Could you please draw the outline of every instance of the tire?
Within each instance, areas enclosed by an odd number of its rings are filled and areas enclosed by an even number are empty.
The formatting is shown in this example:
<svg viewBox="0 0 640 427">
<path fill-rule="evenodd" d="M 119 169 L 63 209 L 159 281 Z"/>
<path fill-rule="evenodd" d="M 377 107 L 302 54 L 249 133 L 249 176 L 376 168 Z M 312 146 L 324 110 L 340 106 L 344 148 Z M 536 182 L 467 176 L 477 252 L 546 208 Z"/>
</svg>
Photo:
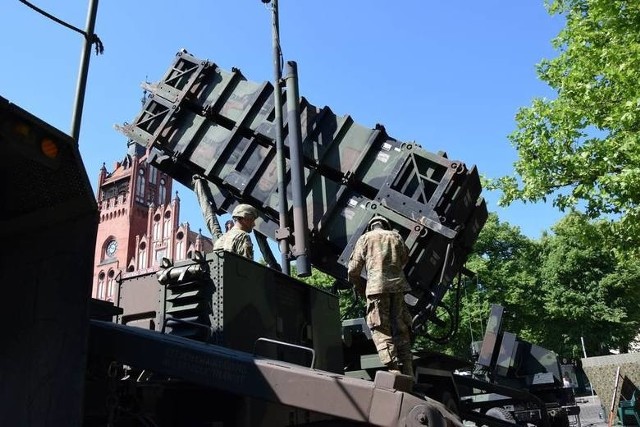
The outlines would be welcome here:
<svg viewBox="0 0 640 427">
<path fill-rule="evenodd" d="M 512 414 L 503 407 L 494 407 L 487 410 L 486 415 L 491 416 L 498 419 L 512 424 L 516 424 L 515 420 Z"/>
</svg>

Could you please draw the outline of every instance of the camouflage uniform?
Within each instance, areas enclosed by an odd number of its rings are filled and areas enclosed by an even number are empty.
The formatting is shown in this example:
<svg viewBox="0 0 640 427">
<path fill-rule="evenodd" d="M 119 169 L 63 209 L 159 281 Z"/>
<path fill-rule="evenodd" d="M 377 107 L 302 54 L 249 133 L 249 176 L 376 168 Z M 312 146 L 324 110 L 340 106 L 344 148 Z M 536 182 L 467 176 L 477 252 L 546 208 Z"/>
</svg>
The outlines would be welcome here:
<svg viewBox="0 0 640 427">
<path fill-rule="evenodd" d="M 216 240 L 212 250 L 223 250 L 236 253 L 252 260 L 254 256 L 252 243 L 248 233 L 240 229 L 233 226 L 233 221 L 228 221 L 225 225 L 227 232 L 223 234 L 214 210 L 213 198 L 204 183 L 205 178 L 199 175 L 194 175 L 192 179 L 192 183 L 195 192 L 208 228 Z M 252 214 L 253 218 L 257 217 L 257 212 L 249 205 L 240 204 L 234 210 L 234 214 L 244 217 L 248 213 Z"/>
<path fill-rule="evenodd" d="M 379 229 L 374 229 L 362 235 L 358 240 L 351 255 L 348 268 L 349 279 L 357 288 L 361 286 L 361 272 L 364 266 L 367 272 L 366 296 L 367 300 L 367 323 L 370 328 L 381 362 L 391 370 L 398 370 L 401 364 L 404 374 L 413 375 L 412 370 L 411 339 L 410 335 L 411 317 L 404 301 L 404 292 L 411 290 L 402 270 L 408 259 L 408 250 L 401 236 L 396 231 Z"/>
<path fill-rule="evenodd" d="M 215 241 L 213 249 L 216 250 L 223 250 L 235 253 L 243 256 L 249 259 L 253 260 L 254 256 L 253 247 L 249 233 L 234 227 Z"/>
</svg>

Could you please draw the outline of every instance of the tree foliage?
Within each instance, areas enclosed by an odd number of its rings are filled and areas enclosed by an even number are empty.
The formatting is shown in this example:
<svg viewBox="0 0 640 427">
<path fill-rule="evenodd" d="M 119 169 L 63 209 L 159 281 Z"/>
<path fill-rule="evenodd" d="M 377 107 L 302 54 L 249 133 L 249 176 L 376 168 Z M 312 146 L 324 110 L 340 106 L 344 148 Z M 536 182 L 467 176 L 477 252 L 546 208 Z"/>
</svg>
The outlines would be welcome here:
<svg viewBox="0 0 640 427">
<path fill-rule="evenodd" d="M 528 202 L 545 201 L 550 196 L 555 206 L 564 209 L 580 206 L 590 218 L 605 216 L 617 219 L 610 225 L 619 242 L 635 247 L 640 241 L 640 2 L 633 0 L 549 0 L 547 7 L 550 13 L 564 15 L 567 24 L 552 43 L 559 53 L 556 58 L 543 60 L 537 67 L 538 76 L 558 93 L 555 99 L 536 98 L 530 107 L 520 109 L 516 116 L 517 128 L 509 137 L 518 152 L 518 159 L 514 165 L 516 175 L 498 179 L 490 185 L 503 191 L 502 204 L 508 204 L 515 200 Z"/>
<path fill-rule="evenodd" d="M 545 236 L 542 240 L 542 262 L 540 267 L 541 287 L 546 322 L 542 325 L 542 341 L 551 348 L 578 357 L 582 354 L 577 337 L 584 337 L 588 353 L 592 355 L 607 353 L 610 348 L 628 350 L 628 345 L 640 328 L 640 298 L 637 291 L 640 270 L 635 263 L 619 262 L 610 248 L 598 243 L 607 223 L 589 221 L 586 216 L 572 212 L 553 227 L 554 235 Z"/>
<path fill-rule="evenodd" d="M 519 338 L 542 346 L 565 356 L 582 357 L 581 340 L 583 336 L 588 355 L 605 354 L 611 349 L 626 350 L 640 328 L 640 293 L 637 288 L 640 281 L 640 268 L 633 258 L 619 258 L 602 237 L 608 226 L 608 222 L 591 220 L 585 215 L 573 211 L 560 221 L 539 241 L 532 240 L 522 234 L 518 227 L 500 221 L 494 213 L 490 215 L 467 262 L 467 267 L 476 273 L 475 279 L 464 281 L 462 286 L 458 334 L 451 343 L 443 346 L 425 345 L 431 348 L 461 357 L 470 357 L 470 342 L 482 339 L 491 304 L 499 304 L 505 307 L 503 329 L 517 334 Z M 453 305 L 454 295 L 453 289 L 445 298 L 445 303 Z"/>
</svg>

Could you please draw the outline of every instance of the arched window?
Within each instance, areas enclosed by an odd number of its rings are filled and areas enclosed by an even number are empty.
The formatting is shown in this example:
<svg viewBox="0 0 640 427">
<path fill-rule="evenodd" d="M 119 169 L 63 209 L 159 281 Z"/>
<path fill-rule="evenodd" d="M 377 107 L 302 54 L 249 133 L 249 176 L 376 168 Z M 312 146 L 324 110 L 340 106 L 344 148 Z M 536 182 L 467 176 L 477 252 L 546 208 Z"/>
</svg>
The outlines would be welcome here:
<svg viewBox="0 0 640 427">
<path fill-rule="evenodd" d="M 158 191 L 158 203 L 161 205 L 165 204 L 166 198 L 166 182 L 164 178 L 161 178 L 159 182 L 160 182 L 159 188 Z"/>
<path fill-rule="evenodd" d="M 142 270 L 147 268 L 147 257 L 146 242 L 142 241 L 139 245 L 138 260 L 138 270 Z"/>
<path fill-rule="evenodd" d="M 136 185 L 136 201 L 143 203 L 144 203 L 145 185 L 146 181 L 145 180 L 145 170 L 141 168 L 138 172 L 138 177 Z"/>
<path fill-rule="evenodd" d="M 98 275 L 96 298 L 104 300 L 105 298 L 105 275 L 104 271 L 100 271 Z"/>
<path fill-rule="evenodd" d="M 163 236 L 165 239 L 170 237 L 172 233 L 171 220 L 171 213 L 172 212 L 169 211 L 165 212 Z"/>
<path fill-rule="evenodd" d="M 109 270 L 109 271 L 107 275 L 107 295 L 106 300 L 110 301 L 114 301 L 115 295 L 115 280 L 114 278 L 115 274 L 114 270 Z"/>
<path fill-rule="evenodd" d="M 153 224 L 153 232 L 152 236 L 154 241 L 159 241 L 161 238 L 161 230 L 160 226 L 161 226 L 160 220 L 161 218 L 159 214 L 155 214 L 153 219 L 154 223 Z"/>
<path fill-rule="evenodd" d="M 177 260 L 181 260 L 185 259 L 184 253 L 185 251 L 184 237 L 184 233 L 180 230 L 176 235 L 177 243 L 176 241 L 175 259 Z"/>
</svg>

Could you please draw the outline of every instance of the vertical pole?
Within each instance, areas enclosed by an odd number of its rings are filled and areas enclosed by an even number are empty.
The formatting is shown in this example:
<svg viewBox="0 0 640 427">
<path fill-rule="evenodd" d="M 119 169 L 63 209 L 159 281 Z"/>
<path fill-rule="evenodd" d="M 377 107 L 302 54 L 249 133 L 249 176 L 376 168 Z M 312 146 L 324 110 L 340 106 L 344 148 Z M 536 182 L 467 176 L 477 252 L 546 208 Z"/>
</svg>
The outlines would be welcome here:
<svg viewBox="0 0 640 427">
<path fill-rule="evenodd" d="M 283 134 L 281 85 L 281 53 L 279 35 L 279 27 L 278 0 L 272 0 L 272 38 L 273 58 L 274 84 L 274 100 L 276 135 L 276 152 L 277 172 L 279 200 L 279 220 L 280 226 L 276 233 L 281 254 L 282 272 L 290 276 L 289 251 L 289 242 L 288 244 L 289 233 L 287 217 L 288 209 L 285 178 L 285 162 Z"/>
<path fill-rule="evenodd" d="M 80 127 L 82 116 L 88 71 L 89 67 L 90 57 L 98 5 L 98 0 L 90 0 L 86 23 L 85 36 L 81 58 L 79 72 L 76 89 L 76 94 L 73 117 L 71 127 L 71 134 L 77 145 L 79 141 Z"/>
<path fill-rule="evenodd" d="M 620 374 L 620 366 L 618 366 L 616 372 L 613 394 L 611 402 L 610 407 L 608 422 L 608 427 L 612 426 L 616 416 L 615 412 L 616 404 L 617 391 L 619 382 Z"/>
<path fill-rule="evenodd" d="M 581 335 L 580 339 L 583 352 L 583 357 L 587 359 L 587 355 L 584 342 L 584 339 Z M 593 389 L 593 384 L 591 384 L 591 395 L 594 396 L 595 394 L 594 390 Z"/>
<path fill-rule="evenodd" d="M 293 208 L 293 225 L 295 241 L 293 255 L 296 260 L 296 269 L 298 277 L 307 277 L 311 275 L 310 263 L 307 255 L 308 241 L 308 223 L 307 210 L 305 202 L 304 165 L 302 150 L 302 142 L 299 105 L 299 98 L 297 64 L 293 61 L 288 61 L 286 65 L 286 92 L 290 161 L 290 171 L 292 188 Z"/>
</svg>

